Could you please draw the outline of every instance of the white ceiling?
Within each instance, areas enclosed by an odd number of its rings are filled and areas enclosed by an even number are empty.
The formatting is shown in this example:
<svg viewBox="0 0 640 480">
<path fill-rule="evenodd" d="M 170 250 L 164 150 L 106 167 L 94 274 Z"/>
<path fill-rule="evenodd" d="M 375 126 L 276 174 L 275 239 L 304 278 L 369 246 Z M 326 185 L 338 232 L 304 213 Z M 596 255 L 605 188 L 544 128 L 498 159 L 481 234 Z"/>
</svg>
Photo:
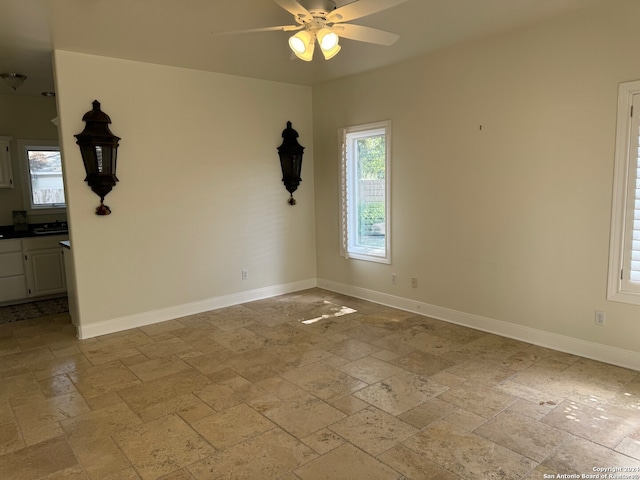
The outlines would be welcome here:
<svg viewBox="0 0 640 480">
<path fill-rule="evenodd" d="M 409 0 L 403 4 L 352 22 L 401 34 L 400 40 L 390 48 L 342 39 L 342 51 L 334 58 L 326 62 L 318 52 L 311 63 L 292 59 L 286 40 L 291 33 L 277 31 L 226 35 L 219 33 L 294 23 L 291 15 L 270 0 L 0 0 L 0 72 L 25 73 L 29 78 L 15 94 L 34 95 L 54 89 L 51 56 L 52 49 L 58 49 L 306 85 L 311 85 L 399 62 L 458 43 L 484 37 L 578 9 L 612 0 Z M 0 94 L 13 93 L 6 85 L 0 83 Z M 354 0 L 335 0 L 338 7 Z"/>
</svg>

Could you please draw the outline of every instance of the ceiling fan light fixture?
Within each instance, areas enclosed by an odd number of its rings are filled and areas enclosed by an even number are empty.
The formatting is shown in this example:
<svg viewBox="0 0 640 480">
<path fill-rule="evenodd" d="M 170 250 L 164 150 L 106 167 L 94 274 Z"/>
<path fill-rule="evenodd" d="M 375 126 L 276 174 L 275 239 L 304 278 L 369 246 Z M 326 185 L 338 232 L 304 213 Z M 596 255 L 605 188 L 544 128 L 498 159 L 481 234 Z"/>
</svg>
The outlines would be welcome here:
<svg viewBox="0 0 640 480">
<path fill-rule="evenodd" d="M 338 45 L 339 39 L 338 35 L 327 28 L 323 28 L 317 32 L 317 36 L 318 42 L 320 46 L 323 51 L 330 51 Z"/>
<path fill-rule="evenodd" d="M 328 51 L 322 50 L 325 60 L 329 60 L 335 56 L 336 56 L 339 51 L 341 50 L 341 46 L 337 44 L 334 48 Z"/>
<path fill-rule="evenodd" d="M 25 75 L 17 73 L 1 73 L 0 78 L 11 88 L 15 91 L 19 87 L 20 87 L 27 77 Z"/>
<path fill-rule="evenodd" d="M 339 44 L 339 37 L 336 33 L 332 31 L 327 28 L 323 28 L 317 33 L 318 42 L 322 51 L 325 60 L 328 60 L 334 57 L 341 50 L 341 46 Z"/>
<path fill-rule="evenodd" d="M 289 46 L 295 55 L 302 60 L 307 61 L 311 61 L 312 59 L 315 47 L 314 41 L 315 41 L 314 35 L 304 29 L 289 38 Z"/>
</svg>

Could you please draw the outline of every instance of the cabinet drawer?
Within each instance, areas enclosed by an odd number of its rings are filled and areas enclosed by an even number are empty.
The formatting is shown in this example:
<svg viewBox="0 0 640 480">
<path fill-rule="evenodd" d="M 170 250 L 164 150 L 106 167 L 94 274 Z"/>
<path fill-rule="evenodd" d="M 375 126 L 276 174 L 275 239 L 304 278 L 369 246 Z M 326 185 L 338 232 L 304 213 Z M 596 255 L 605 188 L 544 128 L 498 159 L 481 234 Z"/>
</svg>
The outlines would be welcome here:
<svg viewBox="0 0 640 480">
<path fill-rule="evenodd" d="M 50 235 L 38 237 L 31 237 L 22 239 L 22 248 L 24 251 L 28 251 L 45 249 L 60 248 L 60 241 L 69 240 L 68 235 Z"/>
<path fill-rule="evenodd" d="M 14 252 L 12 253 L 0 253 L 0 278 L 10 277 L 24 274 L 24 265 L 21 252 Z"/>
<path fill-rule="evenodd" d="M 0 253 L 15 252 L 21 252 L 21 239 L 9 239 L 0 241 Z"/>
<path fill-rule="evenodd" d="M 26 291 L 25 276 L 23 275 L 4 278 L 0 278 L 0 302 L 23 299 L 27 297 Z"/>
</svg>

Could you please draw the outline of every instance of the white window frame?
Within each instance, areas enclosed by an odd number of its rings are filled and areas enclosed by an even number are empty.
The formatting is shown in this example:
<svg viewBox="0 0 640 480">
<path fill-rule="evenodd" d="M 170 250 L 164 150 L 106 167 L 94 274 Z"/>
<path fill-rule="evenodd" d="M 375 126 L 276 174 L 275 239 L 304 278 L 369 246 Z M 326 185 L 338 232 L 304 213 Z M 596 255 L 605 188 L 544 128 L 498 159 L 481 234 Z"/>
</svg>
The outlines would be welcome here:
<svg viewBox="0 0 640 480">
<path fill-rule="evenodd" d="M 638 139 L 640 123 L 640 81 L 620 83 L 618 93 L 618 114 L 617 119 L 612 214 L 607 298 L 610 300 L 640 305 L 640 283 L 631 281 L 631 254 L 633 239 L 633 217 L 635 206 L 635 189 L 638 165 Z M 634 110 L 634 96 L 636 105 Z"/>
<path fill-rule="evenodd" d="M 391 125 L 390 120 L 347 127 L 339 129 L 340 162 L 340 255 L 344 257 L 380 263 L 391 264 L 391 258 Z M 355 245 L 353 233 L 356 227 L 357 203 L 350 201 L 350 193 L 355 191 L 354 173 L 355 165 L 352 161 L 350 144 L 352 139 L 369 135 L 384 133 L 385 137 L 385 200 L 384 204 L 385 212 L 385 248 L 364 247 Z"/>
<path fill-rule="evenodd" d="M 33 198 L 31 178 L 28 155 L 28 150 L 56 150 L 60 151 L 59 142 L 54 140 L 40 140 L 20 139 L 16 142 L 24 181 L 23 182 L 24 199 L 25 205 L 28 209 L 28 213 L 33 215 L 60 214 L 66 213 L 66 204 L 54 204 L 43 206 L 33 205 Z"/>
</svg>

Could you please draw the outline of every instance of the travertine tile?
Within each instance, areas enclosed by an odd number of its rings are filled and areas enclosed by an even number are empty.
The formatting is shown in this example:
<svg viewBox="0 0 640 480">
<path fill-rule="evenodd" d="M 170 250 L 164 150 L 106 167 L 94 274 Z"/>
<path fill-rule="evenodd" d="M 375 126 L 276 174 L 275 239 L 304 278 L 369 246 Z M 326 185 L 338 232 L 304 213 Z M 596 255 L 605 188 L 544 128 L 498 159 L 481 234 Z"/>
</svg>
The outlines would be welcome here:
<svg viewBox="0 0 640 480">
<path fill-rule="evenodd" d="M 173 374 L 141 384 L 122 389 L 118 391 L 119 396 L 129 405 L 134 412 L 138 413 L 165 402 L 170 402 L 178 396 L 186 395 L 210 383 L 207 377 L 194 370 L 186 370 L 186 371 Z"/>
<path fill-rule="evenodd" d="M 355 396 L 393 415 L 399 415 L 440 394 L 446 391 L 446 387 L 428 379 L 410 372 L 402 372 L 354 393 Z"/>
<path fill-rule="evenodd" d="M 458 349 L 461 353 L 473 355 L 479 358 L 490 360 L 502 361 L 530 347 L 527 343 L 490 334 L 484 334 L 481 338 L 467 343 Z"/>
<path fill-rule="evenodd" d="M 157 335 L 164 333 L 171 332 L 184 328 L 184 324 L 177 320 L 171 320 L 149 325 L 140 327 L 140 331 L 144 332 L 145 334 L 150 336 Z"/>
<path fill-rule="evenodd" d="M 182 372 L 187 370 L 193 368 L 181 359 L 177 357 L 170 355 L 139 363 L 129 366 L 129 368 L 143 383 L 176 373 Z"/>
<path fill-rule="evenodd" d="M 315 432 L 312 434 L 302 439 L 302 442 L 314 449 L 318 454 L 324 454 L 344 444 L 346 441 L 334 432 L 333 432 L 325 428 Z"/>
<path fill-rule="evenodd" d="M 112 473 L 132 467 L 130 462 L 112 439 L 111 435 L 142 423 L 140 419 L 132 412 L 126 404 L 120 403 L 102 409 L 89 412 L 61 422 L 63 428 L 80 462 L 91 478 L 102 478 Z"/>
<path fill-rule="evenodd" d="M 19 405 L 28 401 L 38 398 L 44 399 L 44 396 L 41 392 L 39 385 L 34 377 L 29 373 L 4 378 L 0 383 L 0 402 L 8 402 L 11 406 Z"/>
<path fill-rule="evenodd" d="M 0 456 L 20 449 L 25 446 L 17 426 L 15 422 L 0 425 Z"/>
<path fill-rule="evenodd" d="M 541 462 L 555 450 L 569 435 L 565 432 L 551 427 L 525 416 L 509 412 L 503 412 L 485 423 L 473 432 L 515 452 L 534 460 Z"/>
<path fill-rule="evenodd" d="M 418 432 L 416 428 L 374 407 L 370 407 L 331 425 L 328 428 L 371 455 L 376 456 Z"/>
<path fill-rule="evenodd" d="M 419 375 L 427 376 L 431 376 L 449 368 L 456 364 L 454 362 L 442 356 L 436 356 L 415 350 L 390 361 L 392 364 Z"/>
<path fill-rule="evenodd" d="M 608 413 L 605 409 L 588 407 L 576 402 L 564 401 L 546 415 L 541 421 L 545 424 L 586 439 L 610 448 L 615 448 L 621 440 L 637 429 L 637 425 L 633 422 Z"/>
<path fill-rule="evenodd" d="M 153 479 L 180 469 L 205 458 L 213 454 L 216 450 L 176 415 L 170 415 L 139 426 L 134 426 L 122 431 L 117 432 L 112 436 L 143 479 Z M 170 443 L 164 440 L 171 438 Z"/>
<path fill-rule="evenodd" d="M 191 423 L 195 430 L 217 449 L 225 449 L 240 442 L 256 436 L 269 430 L 275 428 L 275 424 L 253 409 L 245 404 L 238 405 L 206 417 Z"/>
<path fill-rule="evenodd" d="M 536 466 L 536 462 L 472 433 L 445 421 L 440 421 L 428 427 L 418 434 L 405 441 L 403 445 L 409 448 L 435 464 L 464 478 L 474 479 L 487 478 L 520 478 Z"/>
<path fill-rule="evenodd" d="M 436 421 L 441 419 L 454 412 L 458 408 L 437 398 L 433 398 L 422 403 L 416 407 L 409 410 L 399 415 L 398 418 L 407 423 L 417 428 L 421 429 Z"/>
<path fill-rule="evenodd" d="M 277 479 L 317 457 L 314 451 L 280 429 L 276 428 L 222 451 L 217 452 L 213 455 L 188 467 L 188 471 L 198 480 L 258 479 L 265 480 Z"/>
<path fill-rule="evenodd" d="M 57 376 L 46 378 L 38 382 L 43 395 L 47 398 L 68 394 L 77 391 L 72 381 L 65 375 L 57 375 Z"/>
<path fill-rule="evenodd" d="M 490 387 L 496 386 L 516 373 L 516 371 L 505 367 L 503 363 L 492 360 L 488 360 L 480 358 L 474 358 L 447 369 L 446 372 L 468 380 L 472 380 Z"/>
<path fill-rule="evenodd" d="M 445 417 L 444 419 L 448 422 L 464 429 L 468 431 L 473 431 L 477 428 L 486 423 L 487 419 L 466 410 L 462 409 L 458 409 L 453 412 Z"/>
<path fill-rule="evenodd" d="M 458 347 L 458 343 L 436 335 L 435 334 L 415 329 L 410 329 L 391 336 L 387 337 L 389 339 L 412 348 L 434 356 L 440 356 Z"/>
<path fill-rule="evenodd" d="M 337 369 L 367 383 L 372 384 L 385 379 L 399 373 L 403 372 L 403 369 L 390 364 L 384 361 L 375 358 L 371 356 L 367 356 L 340 366 Z"/>
<path fill-rule="evenodd" d="M 347 395 L 367 386 L 367 384 L 333 368 L 320 363 L 316 363 L 301 367 L 291 370 L 282 374 L 283 378 L 299 386 L 308 392 L 324 400 Z"/>
<path fill-rule="evenodd" d="M 420 454 L 402 445 L 397 445 L 378 457 L 378 459 L 404 475 L 406 478 L 418 480 L 458 480 L 459 477 L 430 461 Z"/>
<path fill-rule="evenodd" d="M 347 395 L 347 396 L 329 399 L 327 402 L 339 410 L 348 415 L 355 413 L 370 406 L 370 404 L 352 395 Z"/>
<path fill-rule="evenodd" d="M 545 475 L 593 473 L 594 465 L 640 468 L 640 374 L 635 372 L 317 289 L 313 289 L 81 341 L 75 338 L 68 317 L 41 319 L 0 326 L 0 477 L 21 480 L 117 480 L 272 479 L 285 480 L 420 479 L 471 480 L 493 478 L 538 480 Z M 336 318 L 343 305 L 360 310 Z M 299 322 L 310 317 L 319 321 L 309 324 Z"/>
<path fill-rule="evenodd" d="M 516 401 L 516 398 L 493 390 L 485 386 L 472 381 L 468 381 L 441 394 L 438 398 L 444 401 L 469 411 L 485 418 L 490 418 L 508 407 Z"/>
<path fill-rule="evenodd" d="M 80 393 L 87 399 L 100 396 L 126 388 L 130 386 L 137 385 L 141 383 L 139 379 L 128 369 L 118 362 L 114 362 L 109 364 L 81 368 L 68 373 L 69 378 L 73 381 Z"/>
<path fill-rule="evenodd" d="M 281 402 L 271 408 L 266 409 L 261 413 L 288 432 L 300 439 L 337 421 L 343 419 L 346 415 L 330 405 L 319 399 L 309 395 L 308 397 L 285 402 Z"/>
<path fill-rule="evenodd" d="M 136 347 L 138 351 L 143 353 L 147 357 L 152 359 L 156 358 L 165 357 L 171 355 L 183 354 L 186 352 L 193 350 L 193 347 L 179 338 L 173 337 L 161 341 L 157 341 Z"/>
<path fill-rule="evenodd" d="M 350 339 L 326 346 L 324 349 L 331 353 L 352 361 L 372 354 L 382 349 L 381 348 L 371 344 L 358 340 Z"/>
<path fill-rule="evenodd" d="M 242 353 L 259 348 L 265 345 L 266 339 L 242 327 L 230 331 L 226 331 L 215 335 L 212 337 L 215 342 L 236 353 Z"/>
<path fill-rule="evenodd" d="M 203 388 L 193 391 L 197 397 L 217 411 L 221 411 L 241 403 L 249 402 L 254 399 L 264 396 L 267 392 L 256 385 L 239 376 L 236 376 L 228 380 L 210 385 Z"/>
<path fill-rule="evenodd" d="M 26 445 L 31 445 L 58 436 L 61 432 L 58 422 L 70 418 L 77 416 L 90 411 L 89 407 L 81 395 L 77 392 L 73 392 L 68 394 L 51 398 L 44 400 L 37 400 L 23 404 L 14 408 L 14 412 L 16 420 L 22 431 Z"/>
<path fill-rule="evenodd" d="M 305 390 L 289 382 L 278 376 L 271 377 L 256 383 L 258 387 L 284 401 L 290 401 L 305 398 L 309 395 Z"/>
<path fill-rule="evenodd" d="M 91 364 L 83 354 L 76 354 L 59 358 L 49 359 L 45 361 L 39 362 L 31 366 L 31 370 L 36 379 L 40 380 L 69 373 L 80 368 L 92 366 Z"/>
<path fill-rule="evenodd" d="M 297 469 L 294 473 L 303 480 L 325 480 L 329 479 L 360 480 L 400 480 L 400 475 L 389 467 L 350 444 L 346 444 L 335 449 L 315 460 Z"/>
<path fill-rule="evenodd" d="M 0 471 L 5 478 L 13 480 L 27 480 L 38 479 L 67 469 L 76 466 L 78 463 L 66 438 L 62 437 L 57 437 L 52 439 L 11 452 L 0 456 Z"/>
<path fill-rule="evenodd" d="M 217 344 L 215 350 L 204 353 L 193 351 L 180 355 L 178 357 L 187 363 L 204 375 L 210 375 L 233 366 L 240 356 Z"/>
<path fill-rule="evenodd" d="M 526 400 L 518 400 L 517 402 L 511 405 L 508 409 L 508 411 L 524 415 L 535 420 L 541 420 L 547 413 L 558 405 L 554 402 L 530 402 Z"/>
<path fill-rule="evenodd" d="M 571 474 L 575 475 L 594 474 L 594 467 L 617 467 L 631 469 L 635 472 L 640 472 L 640 460 L 636 460 L 595 443 L 576 437 L 571 437 L 564 442 L 546 459 L 542 462 L 541 466 L 547 470 L 555 474 Z"/>
<path fill-rule="evenodd" d="M 633 458 L 640 461 L 640 440 L 628 437 L 626 437 L 616 446 L 615 451 L 623 454 Z"/>
</svg>

